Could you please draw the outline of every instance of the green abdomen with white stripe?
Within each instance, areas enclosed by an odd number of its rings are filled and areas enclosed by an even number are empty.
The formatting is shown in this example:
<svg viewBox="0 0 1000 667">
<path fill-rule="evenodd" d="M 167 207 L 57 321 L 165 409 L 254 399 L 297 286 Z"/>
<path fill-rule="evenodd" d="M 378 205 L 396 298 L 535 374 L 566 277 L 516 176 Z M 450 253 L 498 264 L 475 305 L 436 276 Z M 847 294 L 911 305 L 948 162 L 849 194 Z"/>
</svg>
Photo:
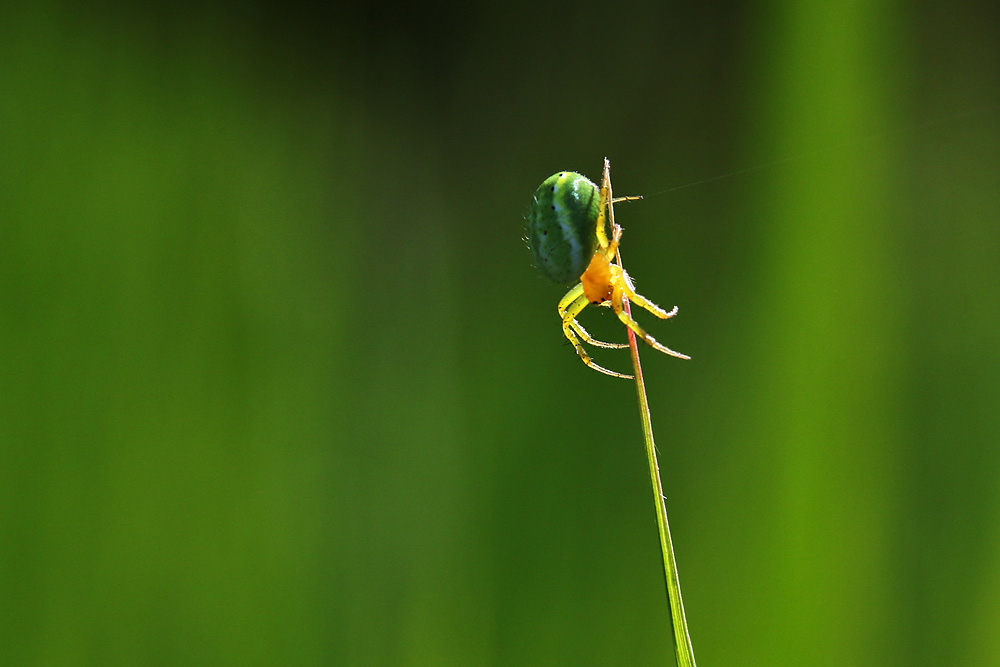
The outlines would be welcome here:
<svg viewBox="0 0 1000 667">
<path fill-rule="evenodd" d="M 596 228 L 600 205 L 600 189 L 586 177 L 574 172 L 559 172 L 545 180 L 536 191 L 528 219 L 528 236 L 535 264 L 540 271 L 553 281 L 566 285 L 578 282 L 598 247 Z"/>
</svg>

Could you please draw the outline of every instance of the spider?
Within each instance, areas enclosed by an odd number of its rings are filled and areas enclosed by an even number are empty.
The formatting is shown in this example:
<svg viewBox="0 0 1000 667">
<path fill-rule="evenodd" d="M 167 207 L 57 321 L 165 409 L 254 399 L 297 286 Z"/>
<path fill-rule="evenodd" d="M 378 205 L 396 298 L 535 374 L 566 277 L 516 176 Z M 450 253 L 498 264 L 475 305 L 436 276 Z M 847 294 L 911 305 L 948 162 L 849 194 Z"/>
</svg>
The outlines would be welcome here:
<svg viewBox="0 0 1000 667">
<path fill-rule="evenodd" d="M 611 376 L 628 379 L 634 377 L 604 368 L 591 360 L 579 339 L 597 347 L 616 349 L 627 348 L 628 344 L 610 343 L 594 339 L 575 318 L 589 304 L 611 307 L 622 322 L 640 338 L 656 350 L 683 359 L 691 358 L 665 347 L 644 331 L 625 309 L 624 299 L 628 299 L 661 319 L 668 319 L 677 313 L 677 306 L 668 312 L 637 293 L 628 275 L 619 263 L 614 263 L 623 230 L 614 220 L 613 203 L 641 199 L 637 197 L 612 198 L 609 161 L 605 159 L 601 188 L 577 172 L 563 171 L 550 176 L 536 190 L 528 219 L 528 239 L 536 265 L 545 276 L 558 283 L 568 285 L 578 281 L 557 304 L 564 335 L 571 342 L 582 361 L 593 369 Z M 607 232 L 610 225 L 610 242 Z"/>
</svg>

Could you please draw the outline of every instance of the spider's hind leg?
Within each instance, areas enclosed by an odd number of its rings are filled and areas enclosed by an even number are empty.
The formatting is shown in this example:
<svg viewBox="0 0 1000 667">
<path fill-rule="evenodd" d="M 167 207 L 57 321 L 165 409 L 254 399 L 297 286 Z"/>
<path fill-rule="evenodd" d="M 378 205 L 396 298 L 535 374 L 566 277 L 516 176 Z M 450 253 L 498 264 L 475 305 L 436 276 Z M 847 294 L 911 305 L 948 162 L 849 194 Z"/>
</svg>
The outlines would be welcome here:
<svg viewBox="0 0 1000 667">
<path fill-rule="evenodd" d="M 584 339 L 593 344 L 603 347 L 618 347 L 618 344 L 604 343 L 593 338 L 575 321 L 575 317 L 590 303 L 583 292 L 582 284 L 578 284 L 563 297 L 558 306 L 558 311 L 561 318 L 564 335 L 573 345 L 578 355 L 584 363 L 593 369 L 608 375 L 625 379 L 632 379 L 633 376 L 619 373 L 605 368 L 599 365 L 590 358 L 574 331 L 579 332 Z"/>
<path fill-rule="evenodd" d="M 575 318 L 569 323 L 574 331 L 586 342 L 597 347 L 612 349 L 623 349 L 628 347 L 628 343 L 610 343 L 593 338 Z"/>
</svg>

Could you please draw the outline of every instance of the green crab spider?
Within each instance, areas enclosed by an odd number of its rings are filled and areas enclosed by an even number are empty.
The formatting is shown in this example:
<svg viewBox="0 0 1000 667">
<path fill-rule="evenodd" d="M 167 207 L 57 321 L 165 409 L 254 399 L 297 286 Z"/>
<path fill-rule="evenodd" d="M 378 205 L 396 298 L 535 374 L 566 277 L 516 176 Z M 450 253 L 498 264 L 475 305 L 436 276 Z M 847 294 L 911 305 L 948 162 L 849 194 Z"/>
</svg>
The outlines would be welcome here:
<svg viewBox="0 0 1000 667">
<path fill-rule="evenodd" d="M 643 341 L 658 351 L 682 359 L 690 358 L 657 342 L 625 311 L 624 300 L 627 299 L 661 319 L 667 319 L 677 314 L 677 306 L 667 312 L 636 292 L 630 278 L 620 264 L 614 264 L 623 229 L 614 221 L 613 203 L 635 200 L 642 197 L 612 197 L 609 160 L 605 159 L 601 188 L 581 174 L 567 171 L 559 172 L 546 179 L 535 192 L 528 219 L 528 238 L 535 264 L 544 275 L 555 282 L 566 285 L 578 281 L 559 302 L 557 310 L 562 322 L 563 332 L 583 362 L 594 370 L 614 377 L 630 379 L 634 376 L 613 371 L 598 365 L 587 353 L 580 340 L 597 347 L 616 349 L 626 348 L 628 344 L 610 343 L 594 339 L 575 318 L 589 304 L 611 307 L 619 319 Z"/>
</svg>

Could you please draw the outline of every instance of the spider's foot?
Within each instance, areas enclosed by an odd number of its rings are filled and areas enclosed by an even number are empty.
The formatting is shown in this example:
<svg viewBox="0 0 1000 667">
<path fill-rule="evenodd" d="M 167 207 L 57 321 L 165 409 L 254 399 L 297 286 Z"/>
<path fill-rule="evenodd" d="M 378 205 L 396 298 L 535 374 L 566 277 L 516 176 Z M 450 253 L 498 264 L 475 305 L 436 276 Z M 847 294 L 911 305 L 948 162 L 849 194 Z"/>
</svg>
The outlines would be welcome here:
<svg viewBox="0 0 1000 667">
<path fill-rule="evenodd" d="M 690 360 L 690 356 L 680 353 L 670 349 L 656 341 L 652 336 L 648 335 L 645 331 L 632 329 L 642 340 L 655 349 L 661 352 L 681 359 Z"/>
</svg>

